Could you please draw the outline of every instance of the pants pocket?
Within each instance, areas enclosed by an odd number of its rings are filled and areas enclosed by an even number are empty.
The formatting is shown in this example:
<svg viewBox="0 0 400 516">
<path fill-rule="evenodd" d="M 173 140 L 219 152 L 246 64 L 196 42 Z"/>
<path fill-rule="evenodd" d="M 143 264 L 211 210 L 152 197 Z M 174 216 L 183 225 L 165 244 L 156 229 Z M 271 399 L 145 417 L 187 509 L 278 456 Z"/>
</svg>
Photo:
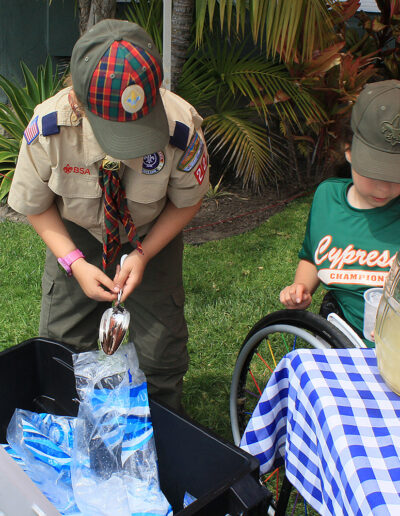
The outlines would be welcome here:
<svg viewBox="0 0 400 516">
<path fill-rule="evenodd" d="M 48 330 L 50 314 L 52 305 L 54 288 L 54 280 L 50 278 L 47 274 L 44 274 L 42 278 L 42 294 L 41 307 L 39 327 L 39 335 L 42 337 L 50 337 Z"/>
<path fill-rule="evenodd" d="M 185 296 L 183 287 L 179 286 L 167 292 L 142 291 L 141 296 L 136 296 L 131 306 L 129 301 L 125 304 L 132 315 L 132 323 L 130 329 L 130 334 L 135 344 L 142 367 L 148 370 L 157 371 L 170 371 L 187 369 L 188 357 L 187 346 L 188 334 L 184 311 Z"/>
</svg>

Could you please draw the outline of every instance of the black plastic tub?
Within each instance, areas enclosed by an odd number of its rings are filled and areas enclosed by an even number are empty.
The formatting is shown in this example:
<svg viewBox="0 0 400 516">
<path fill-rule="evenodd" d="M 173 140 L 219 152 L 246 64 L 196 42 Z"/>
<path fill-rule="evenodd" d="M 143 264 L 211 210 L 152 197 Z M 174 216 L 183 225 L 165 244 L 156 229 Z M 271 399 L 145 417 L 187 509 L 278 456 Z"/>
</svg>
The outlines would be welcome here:
<svg viewBox="0 0 400 516">
<path fill-rule="evenodd" d="M 150 400 L 150 405 L 159 464 L 159 471 L 161 488 L 172 506 L 175 515 L 195 515 L 213 516 L 266 515 L 271 502 L 271 493 L 259 483 L 259 463 L 257 459 L 193 421 L 178 414 L 154 400 Z M 75 416 L 78 408 L 75 380 L 72 365 L 72 350 L 64 344 L 46 339 L 34 338 L 0 353 L 0 442 L 5 443 L 7 426 L 16 407 L 32 411 Z M 183 499 L 186 491 L 198 500 L 183 509 Z"/>
</svg>

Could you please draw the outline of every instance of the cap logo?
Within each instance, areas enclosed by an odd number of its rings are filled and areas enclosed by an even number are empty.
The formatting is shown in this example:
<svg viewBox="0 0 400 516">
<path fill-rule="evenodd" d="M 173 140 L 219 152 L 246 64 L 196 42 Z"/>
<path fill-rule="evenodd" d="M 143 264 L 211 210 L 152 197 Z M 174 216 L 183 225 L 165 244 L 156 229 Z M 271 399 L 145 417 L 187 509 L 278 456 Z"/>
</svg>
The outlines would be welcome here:
<svg viewBox="0 0 400 516">
<path fill-rule="evenodd" d="M 397 114 L 391 122 L 385 121 L 381 123 L 381 130 L 384 135 L 386 141 L 390 143 L 393 147 L 400 143 L 400 114 Z"/>
<path fill-rule="evenodd" d="M 121 98 L 121 102 L 122 106 L 126 112 L 131 113 L 135 113 L 139 111 L 143 107 L 144 101 L 144 90 L 138 85 L 131 85 L 126 87 L 122 94 Z"/>
</svg>

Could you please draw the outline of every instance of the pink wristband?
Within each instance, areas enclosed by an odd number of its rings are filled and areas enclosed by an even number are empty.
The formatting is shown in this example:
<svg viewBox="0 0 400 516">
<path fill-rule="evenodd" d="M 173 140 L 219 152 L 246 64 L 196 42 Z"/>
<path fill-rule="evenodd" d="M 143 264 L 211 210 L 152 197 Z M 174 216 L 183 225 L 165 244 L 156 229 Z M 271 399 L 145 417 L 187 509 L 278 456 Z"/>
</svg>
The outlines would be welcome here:
<svg viewBox="0 0 400 516">
<path fill-rule="evenodd" d="M 77 259 L 86 257 L 83 254 L 79 249 L 75 249 L 64 257 L 61 257 L 57 260 L 62 269 L 68 276 L 72 276 L 72 271 L 71 266 Z"/>
</svg>

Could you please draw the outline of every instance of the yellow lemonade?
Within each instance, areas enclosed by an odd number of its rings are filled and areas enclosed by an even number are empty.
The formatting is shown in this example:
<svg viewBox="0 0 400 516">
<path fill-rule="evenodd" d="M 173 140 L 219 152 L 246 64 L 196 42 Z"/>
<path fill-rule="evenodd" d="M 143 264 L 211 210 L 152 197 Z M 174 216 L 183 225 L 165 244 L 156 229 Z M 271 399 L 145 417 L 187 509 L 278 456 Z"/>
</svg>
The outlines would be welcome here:
<svg viewBox="0 0 400 516">
<path fill-rule="evenodd" d="M 395 300 L 390 300 L 386 307 L 384 321 L 375 331 L 376 354 L 379 371 L 385 382 L 396 394 L 400 395 L 400 313 L 392 305 L 397 304 Z"/>
</svg>

